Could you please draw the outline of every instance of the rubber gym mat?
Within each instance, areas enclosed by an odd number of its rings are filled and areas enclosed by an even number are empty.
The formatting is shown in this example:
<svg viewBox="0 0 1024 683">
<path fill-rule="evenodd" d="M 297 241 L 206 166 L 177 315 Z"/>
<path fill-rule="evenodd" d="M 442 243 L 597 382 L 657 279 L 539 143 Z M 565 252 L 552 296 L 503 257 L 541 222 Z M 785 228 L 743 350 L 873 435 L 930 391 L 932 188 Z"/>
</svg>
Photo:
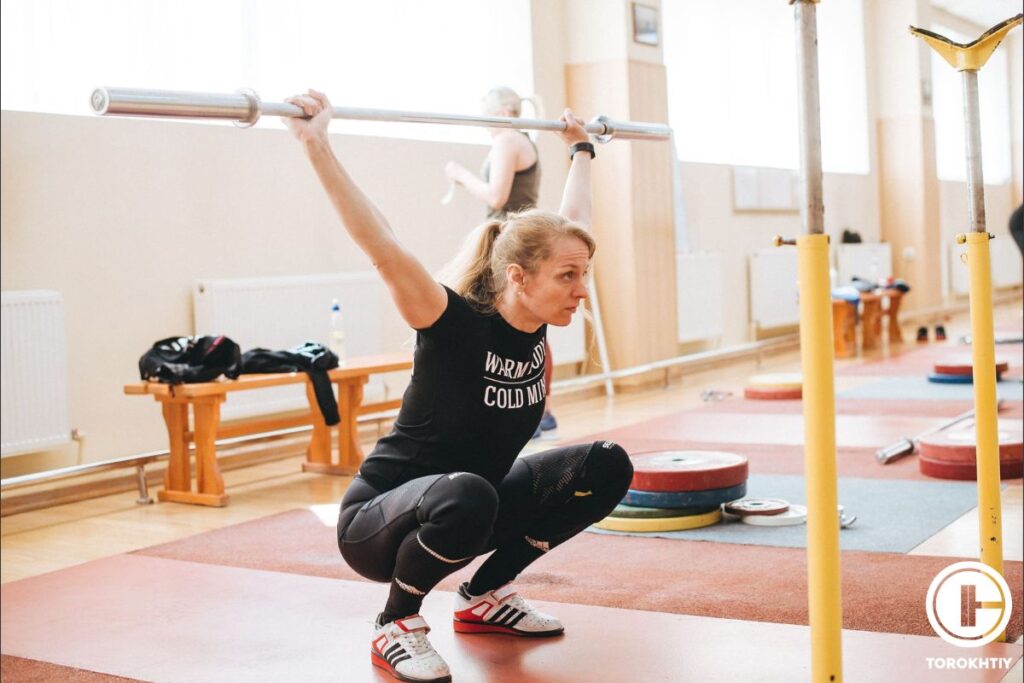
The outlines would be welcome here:
<svg viewBox="0 0 1024 683">
<path fill-rule="evenodd" d="M 933 370 L 935 362 L 952 357 L 971 356 L 971 346 L 952 343 L 931 344 L 923 348 L 915 348 L 888 358 L 850 363 L 836 363 L 835 370 L 836 375 L 885 376 L 901 375 L 910 376 L 922 376 Z M 997 358 L 1009 361 L 1010 365 L 1009 372 L 1019 374 L 1022 363 L 1021 359 L 1024 354 L 1024 345 L 1018 344 L 996 345 L 995 354 Z"/>
<path fill-rule="evenodd" d="M 940 384 L 927 381 L 925 372 L 918 376 L 900 376 L 888 377 L 837 393 L 837 399 L 930 400 L 973 400 L 974 384 Z M 996 383 L 997 398 L 1012 401 L 1024 401 L 1024 384 L 1020 380 L 1004 380 Z"/>
<path fill-rule="evenodd" d="M 973 400 L 919 400 L 837 399 L 835 405 L 836 415 L 853 415 L 928 416 L 940 418 L 950 418 L 958 416 L 974 408 Z M 720 401 L 710 402 L 696 410 L 707 412 L 734 413 L 799 414 L 803 412 L 803 404 L 801 400 L 752 401 L 737 397 L 733 397 Z M 999 415 L 1000 419 L 1024 419 L 1024 401 L 1005 401 L 1000 408 Z"/>
<path fill-rule="evenodd" d="M 858 517 L 854 525 L 840 531 L 840 547 L 844 550 L 907 553 L 964 514 L 977 506 L 977 487 L 973 482 L 917 481 L 841 478 L 839 482 L 839 503 L 845 507 L 846 514 Z M 807 529 L 805 525 L 772 528 L 755 527 L 732 520 L 704 528 L 684 531 L 635 534 L 682 540 L 802 548 L 807 545 Z M 748 497 L 781 498 L 793 503 L 806 505 L 805 478 L 795 475 L 751 475 L 748 481 Z M 591 528 L 594 533 L 624 533 Z"/>
<path fill-rule="evenodd" d="M 546 554 L 524 571 L 515 584 L 527 598 L 726 618 L 807 625 L 806 549 L 590 534 L 583 533 Z M 295 510 L 212 531 L 136 552 L 141 555 L 350 580 L 363 580 L 339 558 L 335 536 L 338 505 L 322 505 L 313 510 Z M 942 569 L 958 558 L 854 551 L 842 553 L 844 628 L 930 636 L 937 641 L 922 607 L 930 580 Z M 1013 591 L 1014 605 L 1021 605 L 1021 561 L 1006 560 L 1003 571 Z M 474 573 L 481 559 L 441 581 L 440 590 L 454 590 Z M 1017 608 L 1009 630 L 1012 641 L 1021 635 L 1021 612 Z M 381 605 L 386 598 L 387 587 L 379 584 L 374 587 Z"/>
<path fill-rule="evenodd" d="M 804 440 L 803 414 L 750 414 L 720 413 L 690 410 L 671 414 L 615 430 L 615 434 L 622 436 L 652 437 L 716 443 L 783 444 L 802 445 Z M 917 434 L 942 424 L 943 420 L 935 417 L 912 416 L 836 415 L 836 444 L 841 447 L 865 447 L 878 448 L 889 444 L 908 434 Z"/>
<path fill-rule="evenodd" d="M 380 585 L 130 555 L 122 555 L 3 585 L 3 650 L 6 655 L 145 680 L 359 682 L 393 680 L 375 671 L 366 656 L 372 618 L 384 596 Z M 431 642 L 448 662 L 456 681 L 516 681 L 522 683 L 574 683 L 578 681 L 777 681 L 806 679 L 811 639 L 807 626 L 678 615 L 583 604 L 548 604 L 531 595 L 541 609 L 558 615 L 566 626 L 567 636 L 548 639 L 460 636 L 450 628 L 452 594 L 436 590 L 425 598 L 422 614 L 432 627 Z M 964 651 L 937 638 L 848 631 L 843 634 L 846 677 L 855 681 L 927 680 L 996 682 L 1021 657 L 1018 646 L 993 643 L 971 654 L 1005 658 L 1005 665 L 985 671 L 929 671 L 926 657 L 956 657 Z M 746 656 L 731 656 L 739 643 Z"/>
</svg>

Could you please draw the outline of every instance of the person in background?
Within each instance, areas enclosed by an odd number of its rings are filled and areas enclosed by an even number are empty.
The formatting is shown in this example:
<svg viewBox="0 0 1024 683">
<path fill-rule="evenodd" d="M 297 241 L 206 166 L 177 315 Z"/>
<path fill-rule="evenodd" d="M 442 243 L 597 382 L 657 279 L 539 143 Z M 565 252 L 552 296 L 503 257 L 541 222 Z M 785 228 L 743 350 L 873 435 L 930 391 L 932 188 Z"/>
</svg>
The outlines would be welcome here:
<svg viewBox="0 0 1024 683">
<path fill-rule="evenodd" d="M 444 171 L 451 182 L 461 185 L 487 206 L 487 219 L 503 220 L 510 214 L 531 209 L 537 206 L 540 171 L 537 149 L 530 137 L 522 131 L 504 128 L 487 128 L 492 140 L 491 148 L 478 176 L 454 161 L 448 162 Z M 513 90 L 500 85 L 492 89 L 482 98 L 481 111 L 485 116 L 517 118 L 521 115 L 522 98 Z M 557 429 L 557 422 L 546 403 L 540 424 L 534 434 L 534 438 L 541 436 L 542 432 Z M 545 379 L 546 395 L 550 395 L 553 366 L 551 350 L 549 344 L 546 349 Z"/>
<path fill-rule="evenodd" d="M 1024 205 L 1020 205 L 1017 209 L 1013 211 L 1009 220 L 1008 228 L 1024 258 Z"/>
</svg>

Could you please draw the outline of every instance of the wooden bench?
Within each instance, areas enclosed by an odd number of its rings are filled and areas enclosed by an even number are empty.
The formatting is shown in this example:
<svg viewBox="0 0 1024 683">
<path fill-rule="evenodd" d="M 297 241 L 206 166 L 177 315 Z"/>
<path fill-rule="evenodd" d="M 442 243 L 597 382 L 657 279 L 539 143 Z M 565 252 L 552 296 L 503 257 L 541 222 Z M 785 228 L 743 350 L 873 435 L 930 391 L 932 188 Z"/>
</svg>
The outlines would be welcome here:
<svg viewBox="0 0 1024 683">
<path fill-rule="evenodd" d="M 870 350 L 880 348 L 883 327 L 888 331 L 888 340 L 890 344 L 902 343 L 902 338 L 898 318 L 900 305 L 903 293 L 895 289 L 879 289 L 872 292 L 862 293 L 859 301 L 860 313 L 858 317 L 858 303 L 841 300 L 833 300 L 833 334 L 835 358 L 845 358 L 858 355 L 856 330 L 859 322 L 861 329 L 861 350 Z M 886 324 L 883 326 L 883 321 L 886 317 Z"/>
<path fill-rule="evenodd" d="M 340 367 L 328 372 L 330 380 L 337 385 L 340 422 L 337 426 L 339 450 L 337 463 L 332 458 L 331 435 L 317 404 L 311 383 L 306 373 L 246 374 L 236 379 L 203 383 L 172 385 L 155 382 L 125 384 L 124 393 L 130 395 L 151 395 L 161 405 L 168 432 L 170 457 L 164 480 L 164 489 L 158 493 L 159 500 L 221 507 L 229 503 L 216 457 L 215 440 L 312 424 L 312 434 L 303 471 L 348 476 L 356 472 L 363 458 L 358 439 L 357 419 L 359 415 L 400 407 L 401 399 L 362 405 L 363 389 L 370 375 L 411 369 L 412 354 L 402 353 L 350 358 Z M 258 389 L 305 382 L 311 411 L 297 416 L 248 420 L 225 426 L 220 425 L 220 406 L 230 392 Z M 196 461 L 195 468 L 196 490 L 192 491 L 189 442 L 195 445 Z M 191 407 L 193 429 L 189 429 Z"/>
</svg>

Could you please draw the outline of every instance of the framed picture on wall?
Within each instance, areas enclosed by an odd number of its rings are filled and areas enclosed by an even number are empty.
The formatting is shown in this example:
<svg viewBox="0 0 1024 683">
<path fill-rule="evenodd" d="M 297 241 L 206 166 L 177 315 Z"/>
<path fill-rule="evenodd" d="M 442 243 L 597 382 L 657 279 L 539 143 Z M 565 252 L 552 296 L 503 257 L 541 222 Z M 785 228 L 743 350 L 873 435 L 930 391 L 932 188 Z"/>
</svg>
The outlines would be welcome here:
<svg viewBox="0 0 1024 683">
<path fill-rule="evenodd" d="M 658 10 L 654 7 L 637 3 L 632 3 L 633 17 L 634 41 L 641 44 L 657 46 L 659 43 Z"/>
</svg>

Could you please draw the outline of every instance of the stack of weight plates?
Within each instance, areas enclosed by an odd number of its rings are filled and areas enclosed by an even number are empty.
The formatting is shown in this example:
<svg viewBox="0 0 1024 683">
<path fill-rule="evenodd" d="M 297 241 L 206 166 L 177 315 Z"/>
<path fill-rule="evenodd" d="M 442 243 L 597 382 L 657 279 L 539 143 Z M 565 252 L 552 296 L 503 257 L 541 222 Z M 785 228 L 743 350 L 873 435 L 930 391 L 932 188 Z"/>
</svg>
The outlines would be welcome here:
<svg viewBox="0 0 1024 683">
<path fill-rule="evenodd" d="M 944 360 L 935 363 L 932 371 L 928 376 L 928 381 L 935 383 L 956 384 L 973 384 L 973 359 L 969 354 L 960 356 L 952 356 Z M 996 365 L 997 381 L 1001 379 L 1001 375 L 1008 370 L 1008 361 L 1001 359 L 996 359 Z"/>
<path fill-rule="evenodd" d="M 653 532 L 676 531 L 706 527 L 718 522 L 722 519 L 721 505 L 745 496 L 748 467 L 747 458 L 737 454 L 713 451 L 658 451 L 631 455 L 634 472 L 631 486 L 622 502 L 607 518 L 596 524 L 598 528 L 629 532 Z"/>
<path fill-rule="evenodd" d="M 757 526 L 788 526 L 806 523 L 807 511 L 806 506 L 791 504 L 783 499 L 765 498 L 746 498 L 741 500 L 731 502 L 724 505 L 724 513 L 738 517 L 744 523 Z"/>
<path fill-rule="evenodd" d="M 977 480 L 977 456 L 975 423 L 969 421 L 956 428 L 921 437 L 919 444 L 919 470 L 925 475 L 942 479 Z M 1020 478 L 1024 472 L 1024 420 L 998 420 L 1000 479 Z"/>
<path fill-rule="evenodd" d="M 778 373 L 774 374 L 764 374 L 751 377 L 744 391 L 745 398 L 756 400 L 797 400 L 802 398 L 802 377 L 800 373 Z"/>
</svg>

